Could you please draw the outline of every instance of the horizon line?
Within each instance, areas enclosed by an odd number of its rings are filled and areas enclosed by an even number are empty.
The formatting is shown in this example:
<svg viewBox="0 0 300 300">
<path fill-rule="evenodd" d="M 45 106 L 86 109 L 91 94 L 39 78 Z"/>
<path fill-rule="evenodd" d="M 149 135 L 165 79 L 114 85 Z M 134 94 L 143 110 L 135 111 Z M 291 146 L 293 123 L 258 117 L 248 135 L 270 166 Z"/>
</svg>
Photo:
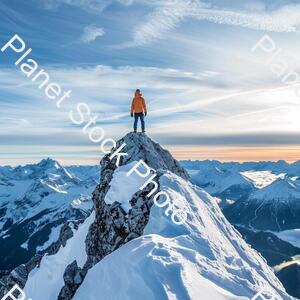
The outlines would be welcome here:
<svg viewBox="0 0 300 300">
<path fill-rule="evenodd" d="M 300 146 L 289 147 L 283 146 L 263 146 L 251 147 L 239 146 L 241 147 L 225 146 L 220 147 L 212 146 L 185 146 L 163 145 L 163 148 L 167 150 L 172 154 L 174 158 L 180 161 L 187 160 L 197 161 L 214 160 L 223 163 L 236 162 L 240 163 L 255 162 L 273 162 L 284 161 L 290 164 L 300 161 Z M 15 167 L 38 163 L 42 160 L 48 158 L 55 160 L 64 166 L 94 166 L 99 164 L 103 156 L 102 152 L 99 156 L 99 149 L 96 147 L 88 147 L 85 152 L 83 149 L 70 151 L 70 150 L 64 152 L 48 151 L 36 153 L 32 152 L 28 153 L 15 153 L 9 156 L 3 155 L 0 154 L 0 167 L 8 166 Z"/>
</svg>

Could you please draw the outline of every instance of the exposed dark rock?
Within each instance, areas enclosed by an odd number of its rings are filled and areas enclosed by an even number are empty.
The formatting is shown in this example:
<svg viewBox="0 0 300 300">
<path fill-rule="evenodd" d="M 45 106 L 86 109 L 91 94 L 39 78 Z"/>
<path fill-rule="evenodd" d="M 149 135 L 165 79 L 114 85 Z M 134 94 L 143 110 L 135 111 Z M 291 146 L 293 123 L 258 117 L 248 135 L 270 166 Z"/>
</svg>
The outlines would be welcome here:
<svg viewBox="0 0 300 300">
<path fill-rule="evenodd" d="M 81 269 L 78 266 L 76 261 L 74 261 L 69 265 L 68 265 L 65 271 L 63 276 L 65 284 L 65 285 L 60 292 L 58 299 L 67 299 L 71 297 L 75 292 L 78 287 L 82 282 L 83 277 L 81 273 Z"/>
</svg>

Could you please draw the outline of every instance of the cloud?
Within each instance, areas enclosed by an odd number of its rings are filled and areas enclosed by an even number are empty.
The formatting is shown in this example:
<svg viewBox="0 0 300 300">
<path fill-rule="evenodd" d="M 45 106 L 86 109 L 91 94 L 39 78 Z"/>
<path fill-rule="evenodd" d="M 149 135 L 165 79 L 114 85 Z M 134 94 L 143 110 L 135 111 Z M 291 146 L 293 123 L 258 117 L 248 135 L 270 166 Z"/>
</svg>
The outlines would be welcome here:
<svg viewBox="0 0 300 300">
<path fill-rule="evenodd" d="M 164 37 L 175 28 L 179 27 L 182 22 L 190 20 L 206 21 L 217 24 L 224 24 L 258 30 L 274 32 L 297 32 L 300 25 L 300 4 L 294 4 L 286 5 L 270 10 L 263 3 L 255 1 L 248 5 L 243 5 L 244 8 L 236 9 L 225 7 L 216 6 L 211 3 L 203 2 L 199 0 L 141 0 L 139 1 L 129 0 L 43 0 L 44 6 L 49 9 L 57 9 L 61 4 L 74 6 L 87 11 L 98 14 L 112 4 L 120 4 L 126 6 L 130 6 L 137 2 L 139 6 L 144 5 L 148 11 L 151 10 L 149 14 L 142 17 L 140 22 L 137 18 L 137 23 L 132 33 L 132 40 L 116 46 L 116 48 L 124 48 L 141 46 L 149 44 Z"/>
<path fill-rule="evenodd" d="M 250 146 L 248 147 L 257 146 L 265 146 L 294 145 L 299 145 L 300 133 L 288 132 L 280 133 L 271 131 L 269 132 L 261 133 L 257 133 L 229 134 L 224 134 L 208 135 L 201 133 L 195 135 L 187 133 L 183 135 L 179 134 L 175 135 L 165 134 L 157 134 L 156 137 L 159 141 L 163 141 L 165 144 L 172 145 L 194 145 L 201 146 L 199 145 L 210 146 Z"/>
<path fill-rule="evenodd" d="M 102 27 L 98 27 L 92 24 L 84 28 L 83 33 L 81 37 L 81 41 L 84 43 L 89 43 L 95 40 L 96 40 L 97 37 L 100 37 L 104 35 L 105 33 L 104 29 Z"/>
<path fill-rule="evenodd" d="M 18 126 L 26 126 L 30 125 L 30 122 L 29 121 L 25 119 L 12 118 L 8 118 L 4 117 L 6 118 L 0 118 L 0 124 L 3 128 L 3 124 L 5 126 L 8 124 L 10 124 Z"/>
<path fill-rule="evenodd" d="M 63 4 L 68 5 L 75 6 L 85 10 L 92 11 L 100 12 L 104 10 L 111 2 L 110 0 L 100 0 L 102 1 L 94 0 L 42 0 L 43 7 L 47 9 L 54 10 L 58 8 L 59 8 L 59 6 Z"/>
<path fill-rule="evenodd" d="M 160 38 L 169 31 L 173 29 L 179 25 L 185 18 L 188 14 L 191 7 L 191 1 L 174 0 L 168 0 L 164 2 L 157 1 L 153 1 L 156 6 L 153 12 L 146 17 L 143 21 L 144 22 L 137 25 L 133 33 L 133 41 L 124 44 L 119 47 L 124 48 L 128 47 L 145 45 L 150 43 Z M 151 2 L 151 7 L 154 4 Z"/>
<path fill-rule="evenodd" d="M 129 47 L 142 46 L 153 42 L 163 37 L 169 32 L 180 25 L 184 21 L 190 19 L 201 21 L 206 21 L 218 24 L 224 24 L 243 27 L 256 30 L 279 32 L 297 32 L 300 25 L 300 5 L 287 5 L 272 11 L 266 11 L 263 6 L 258 11 L 248 10 L 232 10 L 224 8 L 216 8 L 216 7 L 197 0 L 169 0 L 165 1 L 146 1 L 149 5 L 154 6 L 154 10 L 140 23 L 136 27 L 133 33 L 133 40 L 118 47 L 124 48 Z"/>
<path fill-rule="evenodd" d="M 68 116 L 69 109 L 75 109 L 77 102 L 86 102 L 91 108 L 91 115 L 98 117 L 97 125 L 103 127 L 108 137 L 118 138 L 130 130 L 132 125 L 129 115 L 130 102 L 135 88 L 141 88 L 145 96 L 149 109 L 149 116 L 147 116 L 147 127 L 152 136 L 166 144 L 197 145 L 238 145 L 277 144 L 290 145 L 298 143 L 300 131 L 299 116 L 299 100 L 291 87 L 274 88 L 275 82 L 273 80 L 273 89 L 264 87 L 264 83 L 258 83 L 250 90 L 239 84 L 238 89 L 216 87 L 211 81 L 224 78 L 216 73 L 205 71 L 196 73 L 178 69 L 151 67 L 134 67 L 130 66 L 114 67 L 100 65 L 96 67 L 83 67 L 67 68 L 60 66 L 46 68 L 53 80 L 59 83 L 65 90 L 72 89 L 72 97 L 58 110 L 54 101 L 49 101 L 41 90 L 16 69 L 1 69 L 0 74 L 0 110 L 5 112 L 5 118 L 0 118 L 1 130 L 0 135 L 1 155 L 5 157 L 3 146 L 19 145 L 23 150 L 23 145 L 32 145 L 32 151 L 40 149 L 40 145 L 73 145 L 92 146 L 87 136 L 83 134 L 81 128 L 73 125 Z"/>
<path fill-rule="evenodd" d="M 54 10 L 58 8 L 59 8 L 59 6 L 63 4 L 78 7 L 81 9 L 91 12 L 96 13 L 102 12 L 104 9 L 114 2 L 117 2 L 126 6 L 132 5 L 131 4 L 135 1 L 133 0 L 42 0 L 43 7 L 47 9 Z"/>
</svg>

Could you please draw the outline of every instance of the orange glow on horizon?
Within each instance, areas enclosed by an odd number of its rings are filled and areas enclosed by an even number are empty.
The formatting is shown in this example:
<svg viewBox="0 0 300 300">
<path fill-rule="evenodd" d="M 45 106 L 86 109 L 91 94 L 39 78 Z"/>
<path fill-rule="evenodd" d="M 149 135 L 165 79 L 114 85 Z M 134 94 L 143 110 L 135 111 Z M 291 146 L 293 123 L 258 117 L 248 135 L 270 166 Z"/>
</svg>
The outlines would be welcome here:
<svg viewBox="0 0 300 300">
<path fill-rule="evenodd" d="M 292 162 L 300 160 L 300 146 L 293 146 L 289 147 L 285 146 L 272 146 L 250 147 L 233 147 L 211 146 L 166 146 L 167 149 L 174 155 L 176 159 L 181 160 L 187 159 L 196 160 L 217 160 L 226 162 L 227 161 L 245 162 L 246 161 L 273 161 L 284 160 L 288 162 Z"/>
<path fill-rule="evenodd" d="M 207 146 L 187 146 L 163 145 L 163 148 L 168 149 L 177 160 L 217 160 L 225 162 L 232 161 L 238 162 L 253 161 L 273 161 L 284 160 L 291 163 L 300 159 L 300 145 L 282 146 L 259 146 L 247 147 Z M 29 163 L 37 163 L 43 158 L 50 157 L 58 161 L 63 165 L 98 165 L 103 155 L 103 154 L 98 147 L 92 146 L 94 147 L 83 147 L 79 149 L 69 148 L 65 149 L 64 152 L 58 153 L 48 147 L 48 151 L 37 153 L 26 153 L 26 146 L 23 150 L 22 157 L 19 156 L 19 152 L 13 153 L 4 157 L 0 157 L 0 165 L 9 165 L 14 166 L 21 165 L 25 165 Z"/>
</svg>

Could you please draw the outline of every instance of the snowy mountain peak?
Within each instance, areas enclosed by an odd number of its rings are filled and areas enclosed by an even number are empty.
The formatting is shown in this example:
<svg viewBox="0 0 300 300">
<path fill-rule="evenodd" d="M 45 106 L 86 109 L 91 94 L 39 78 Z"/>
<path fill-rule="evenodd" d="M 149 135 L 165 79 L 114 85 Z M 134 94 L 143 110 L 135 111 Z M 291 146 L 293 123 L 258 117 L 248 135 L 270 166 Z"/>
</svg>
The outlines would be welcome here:
<svg viewBox="0 0 300 300">
<path fill-rule="evenodd" d="M 57 161 L 52 159 L 48 157 L 49 158 L 43 159 L 36 165 L 41 167 L 44 168 L 55 168 L 57 169 L 62 167 Z"/>
<path fill-rule="evenodd" d="M 14 168 L 10 167 L 4 167 L 0 168 L 0 176 L 12 180 L 21 180 L 30 179 L 35 180 L 38 178 L 50 177 L 54 174 L 60 177 L 65 180 L 71 180 L 74 178 L 67 169 L 62 166 L 56 161 L 50 158 L 41 160 L 38 164 L 30 164 L 23 166 L 18 166 Z"/>
<path fill-rule="evenodd" d="M 288 176 L 283 176 L 285 177 L 278 178 L 272 183 L 264 188 L 256 191 L 250 196 L 250 199 L 254 199 L 259 200 L 266 202 L 267 201 L 271 202 L 275 204 L 277 199 L 284 200 L 284 199 L 288 200 L 292 202 L 297 202 L 300 197 L 300 190 L 295 181 L 291 180 Z"/>
<path fill-rule="evenodd" d="M 117 142 L 117 148 L 121 146 L 124 142 L 126 145 L 123 150 L 128 155 L 124 157 L 120 165 L 125 165 L 131 163 L 135 161 L 143 160 L 147 165 L 155 170 L 168 170 L 176 174 L 185 179 L 189 179 L 188 173 L 181 166 L 177 160 L 175 160 L 169 152 L 161 147 L 158 143 L 154 142 L 150 137 L 143 133 L 134 133 L 132 132 L 127 134 Z M 109 160 L 110 153 L 102 159 L 101 163 L 102 171 L 109 165 L 110 169 L 113 162 Z"/>
<path fill-rule="evenodd" d="M 161 186 L 170 190 L 174 202 L 188 210 L 188 219 L 186 223 L 179 227 L 170 222 L 162 209 L 154 205 L 151 210 L 148 222 L 143 231 L 143 235 L 129 242 L 122 247 L 114 251 L 91 269 L 75 295 L 74 300 L 89 299 L 96 299 L 100 292 L 104 299 L 120 300 L 119 299 L 129 300 L 142 299 L 206 299 L 224 300 L 229 299 L 250 299 L 261 290 L 271 292 L 278 299 L 291 299 L 284 291 L 271 269 L 266 264 L 262 257 L 247 245 L 233 227 L 226 221 L 214 199 L 205 192 L 180 177 L 168 172 L 160 178 Z M 112 292 L 111 283 L 117 281 L 120 288 Z"/>
<path fill-rule="evenodd" d="M 60 165 L 60 163 L 50 158 L 48 158 L 40 161 L 38 164 L 30 166 L 30 170 L 33 174 L 30 176 L 39 177 L 48 176 L 53 177 L 54 173 L 56 177 L 58 174 L 62 178 L 66 180 L 71 180 L 74 178 L 73 177 L 67 169 Z"/>
</svg>

